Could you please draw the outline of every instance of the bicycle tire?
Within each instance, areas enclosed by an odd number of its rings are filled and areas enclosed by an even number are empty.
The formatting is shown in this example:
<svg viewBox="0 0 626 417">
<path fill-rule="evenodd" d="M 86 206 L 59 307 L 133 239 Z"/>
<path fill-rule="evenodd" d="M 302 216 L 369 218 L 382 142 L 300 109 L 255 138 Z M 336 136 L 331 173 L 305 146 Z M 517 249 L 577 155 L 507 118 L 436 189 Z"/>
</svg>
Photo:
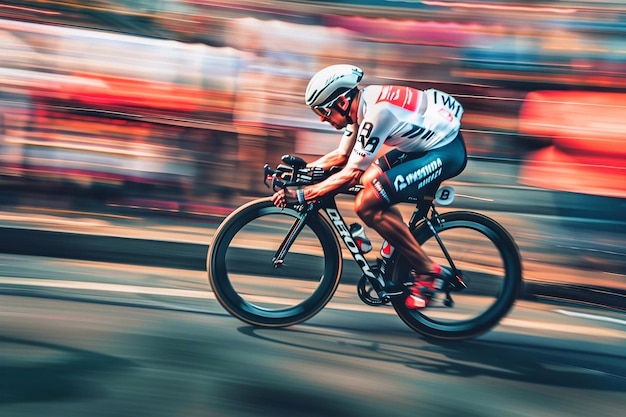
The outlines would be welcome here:
<svg viewBox="0 0 626 417">
<path fill-rule="evenodd" d="M 210 245 L 207 256 L 207 269 L 209 281 L 217 300 L 230 314 L 246 323 L 262 327 L 285 327 L 308 320 L 316 314 L 330 301 L 336 290 L 342 273 L 343 261 L 339 241 L 327 219 L 318 212 L 308 214 L 304 228 L 296 238 L 282 265 L 278 268 L 274 266 L 273 258 L 279 245 L 283 240 L 292 224 L 303 215 L 291 208 L 280 209 L 274 206 L 268 197 L 250 202 L 231 213 L 218 227 Z"/>
<path fill-rule="evenodd" d="M 510 310 L 518 297 L 522 284 L 522 267 L 518 248 L 510 234 L 496 221 L 484 215 L 468 211 L 455 211 L 440 215 L 441 223 L 432 222 L 434 227 L 444 244 L 457 268 L 462 272 L 468 288 L 462 291 L 451 293 L 454 303 L 454 308 L 450 308 L 437 299 L 432 300 L 426 308 L 418 310 L 411 310 L 405 307 L 405 296 L 393 298 L 392 303 L 399 317 L 411 328 L 427 338 L 442 340 L 461 340 L 474 338 L 494 328 Z M 432 258 L 443 265 L 449 265 L 426 222 L 421 222 L 416 228 L 413 233 L 419 243 Z M 398 253 L 392 274 L 393 283 L 400 284 L 407 282 L 410 276 L 410 267 L 405 259 Z"/>
</svg>

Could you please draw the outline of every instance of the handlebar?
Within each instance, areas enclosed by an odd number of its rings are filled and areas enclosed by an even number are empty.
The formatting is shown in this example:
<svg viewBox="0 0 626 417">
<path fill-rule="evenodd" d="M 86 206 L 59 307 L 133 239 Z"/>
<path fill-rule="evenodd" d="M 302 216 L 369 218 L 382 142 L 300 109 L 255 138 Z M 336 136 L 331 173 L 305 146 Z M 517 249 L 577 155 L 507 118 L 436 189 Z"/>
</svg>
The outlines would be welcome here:
<svg viewBox="0 0 626 417">
<path fill-rule="evenodd" d="M 312 184 L 311 177 L 298 172 L 303 168 L 297 168 L 297 167 L 284 164 L 279 164 L 276 169 L 272 169 L 269 164 L 264 164 L 264 184 L 275 192 L 288 187 L 301 187 Z M 361 184 L 357 184 L 349 188 L 341 191 L 341 193 L 355 195 L 364 188 Z M 329 176 L 339 170 L 339 168 L 329 170 Z"/>
<path fill-rule="evenodd" d="M 283 164 L 279 164 L 275 170 L 271 168 L 268 164 L 265 164 L 264 169 L 264 182 L 267 187 L 277 191 L 280 189 L 284 189 L 288 186 L 303 186 L 312 183 L 312 177 L 306 174 L 306 167 L 307 163 L 303 158 L 293 155 L 287 154 L 280 157 Z"/>
<path fill-rule="evenodd" d="M 264 183 L 266 186 L 274 191 L 278 191 L 280 189 L 284 189 L 289 186 L 302 185 L 293 180 L 295 170 L 294 167 L 288 166 L 280 163 L 275 170 L 271 168 L 269 164 L 264 164 Z"/>
</svg>

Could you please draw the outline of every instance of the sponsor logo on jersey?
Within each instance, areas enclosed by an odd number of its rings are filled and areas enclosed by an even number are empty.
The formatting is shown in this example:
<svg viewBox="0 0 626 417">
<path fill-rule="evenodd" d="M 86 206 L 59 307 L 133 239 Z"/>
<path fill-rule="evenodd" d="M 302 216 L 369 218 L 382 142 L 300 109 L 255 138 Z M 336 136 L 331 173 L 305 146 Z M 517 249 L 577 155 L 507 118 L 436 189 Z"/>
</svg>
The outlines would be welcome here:
<svg viewBox="0 0 626 417">
<path fill-rule="evenodd" d="M 433 94 L 434 104 L 440 104 L 444 106 L 452 112 L 456 118 L 460 118 L 463 113 L 463 107 L 451 96 L 445 93 L 435 90 L 434 89 Z"/>
<path fill-rule="evenodd" d="M 417 110 L 419 100 L 421 92 L 418 90 L 405 86 L 396 86 L 388 85 L 382 87 L 381 91 L 376 103 L 384 102 L 388 102 L 394 105 L 405 109 L 414 112 Z"/>
<path fill-rule="evenodd" d="M 362 157 L 367 157 L 368 155 L 369 154 L 364 151 L 359 149 L 353 148 L 353 152 L 358 155 Z"/>
</svg>

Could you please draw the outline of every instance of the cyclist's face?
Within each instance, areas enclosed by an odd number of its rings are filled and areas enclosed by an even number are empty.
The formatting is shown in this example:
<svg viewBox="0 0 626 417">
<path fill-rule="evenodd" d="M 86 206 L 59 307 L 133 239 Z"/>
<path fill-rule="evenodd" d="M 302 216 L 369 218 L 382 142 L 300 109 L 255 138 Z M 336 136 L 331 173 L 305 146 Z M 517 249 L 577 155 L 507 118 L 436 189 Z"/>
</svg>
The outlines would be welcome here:
<svg viewBox="0 0 626 417">
<path fill-rule="evenodd" d="M 347 126 L 347 122 L 346 117 L 342 115 L 335 109 L 331 109 L 329 116 L 322 116 L 321 119 L 322 122 L 326 121 L 334 127 L 334 128 L 339 130 L 344 128 Z"/>
<path fill-rule="evenodd" d="M 328 108 L 324 114 L 319 114 L 321 122 L 327 122 L 337 129 L 340 130 L 346 127 L 348 124 L 347 116 L 342 114 L 343 112 L 338 111 L 338 108 L 345 111 L 349 105 L 349 101 L 344 98 L 345 97 L 340 97 L 332 106 Z"/>
</svg>

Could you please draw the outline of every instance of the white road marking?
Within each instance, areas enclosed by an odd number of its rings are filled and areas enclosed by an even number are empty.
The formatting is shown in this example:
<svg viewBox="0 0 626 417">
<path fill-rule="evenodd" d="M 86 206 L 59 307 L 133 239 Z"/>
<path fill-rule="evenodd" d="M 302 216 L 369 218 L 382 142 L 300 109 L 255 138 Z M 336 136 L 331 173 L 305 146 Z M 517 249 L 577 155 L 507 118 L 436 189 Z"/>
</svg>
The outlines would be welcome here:
<svg viewBox="0 0 626 417">
<path fill-rule="evenodd" d="M 167 296 L 215 300 L 215 296 L 209 288 L 205 291 L 158 287 L 154 287 L 79 281 L 19 277 L 0 277 L 0 285 L 13 285 L 31 287 L 41 287 L 65 289 L 78 289 L 95 291 Z M 577 325 L 566 325 L 558 323 L 522 320 L 505 317 L 501 322 L 500 326 L 539 330 L 547 330 L 551 332 L 556 332 L 591 335 L 600 337 L 619 338 L 624 339 L 626 332 L 612 329 L 605 329 L 596 327 Z M 331 301 L 326 308 L 345 311 L 376 313 L 395 315 L 395 310 L 389 306 L 376 307 L 354 304 L 349 304 Z M 575 313 L 557 309 L 556 312 L 577 317 L 597 319 L 626 325 L 626 321 L 581 313 Z M 446 319 L 462 318 L 453 312 L 449 312 L 444 316 L 439 313 L 439 318 Z M 259 301 L 267 301 L 268 297 L 259 297 Z M 278 304 L 277 300 L 272 300 Z"/>
<path fill-rule="evenodd" d="M 626 320 L 617 319 L 612 317 L 608 317 L 599 315 L 595 315 L 584 313 L 570 311 L 564 310 L 553 310 L 556 312 L 565 315 L 573 317 L 591 319 L 589 320 L 594 320 L 608 322 L 622 325 L 626 326 Z"/>
<path fill-rule="evenodd" d="M 101 222 L 91 220 L 79 219 L 74 220 L 58 218 L 50 216 L 45 217 L 43 216 L 34 216 L 14 214 L 0 214 L 0 221 L 16 221 L 22 223 L 41 223 L 49 225 L 64 226 L 98 227 L 104 224 Z M 20 226 L 7 225 L 3 227 L 14 228 L 20 228 Z"/>
<path fill-rule="evenodd" d="M 122 284 L 116 284 L 63 280 L 55 280 L 32 278 L 24 278 L 0 277 L 0 284 L 54 288 L 69 289 L 81 289 L 86 290 L 115 292 L 154 295 L 175 296 L 189 298 L 216 299 L 211 291 L 186 290 L 173 288 L 155 287 L 137 286 Z"/>
<path fill-rule="evenodd" d="M 612 329 L 579 325 L 572 325 L 550 322 L 544 322 L 523 320 L 510 318 L 504 318 L 500 324 L 506 326 L 545 331 L 552 333 L 556 332 L 601 337 L 626 338 L 626 332 Z"/>
</svg>

